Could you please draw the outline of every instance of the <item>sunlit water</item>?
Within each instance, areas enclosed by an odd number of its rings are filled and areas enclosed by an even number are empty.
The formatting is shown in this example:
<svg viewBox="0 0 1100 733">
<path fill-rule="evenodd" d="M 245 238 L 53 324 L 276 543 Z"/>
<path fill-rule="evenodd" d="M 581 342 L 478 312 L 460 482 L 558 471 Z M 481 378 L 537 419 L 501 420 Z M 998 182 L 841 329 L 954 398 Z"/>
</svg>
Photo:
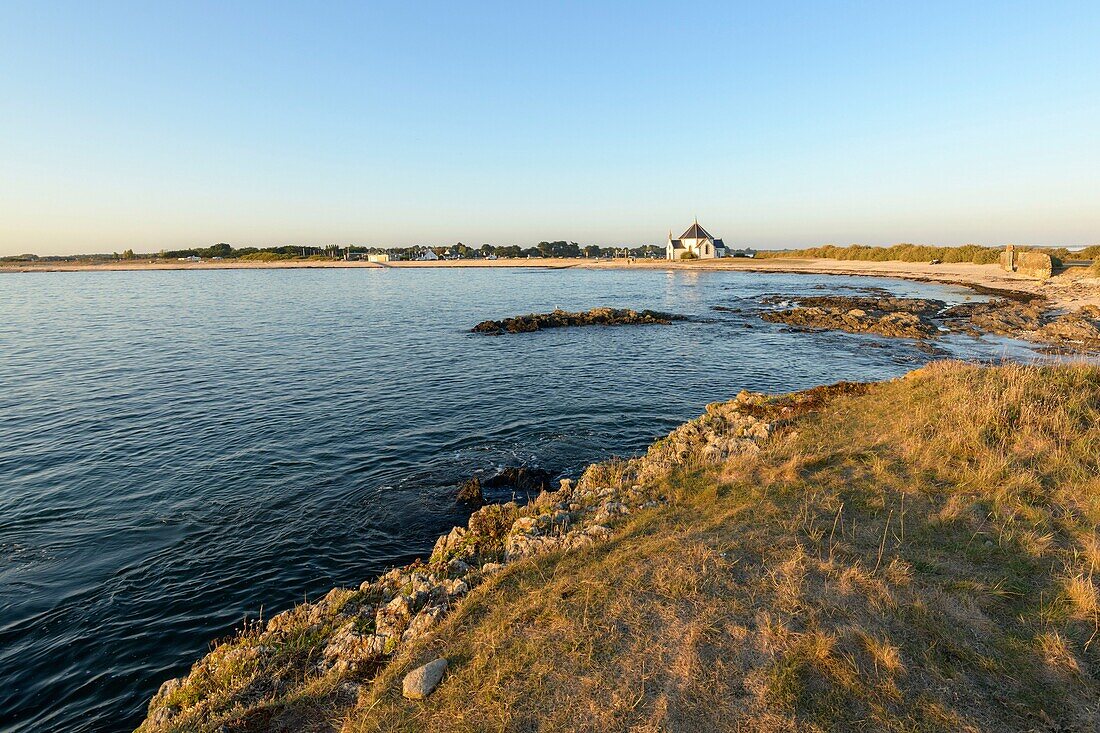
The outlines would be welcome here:
<svg viewBox="0 0 1100 733">
<path fill-rule="evenodd" d="M 747 313 L 715 312 L 714 306 L 760 309 L 759 296 L 873 286 L 957 302 L 972 296 L 957 288 L 861 278 L 710 272 L 358 269 L 24 274 L 0 277 L 0 731 L 126 731 L 138 725 L 149 697 L 166 677 L 182 675 L 213 638 L 227 635 L 246 615 L 272 614 L 338 585 L 351 585 L 428 552 L 436 536 L 466 518 L 452 497 L 456 482 L 472 474 L 523 463 L 569 473 L 596 459 L 641 452 L 654 438 L 740 390 L 788 391 L 827 382 L 895 377 L 936 357 L 910 342 L 836 333 L 796 333 Z M 660 309 L 698 317 L 672 326 L 568 329 L 495 338 L 467 332 L 478 321 L 559 307 L 582 310 L 599 305 Z M 963 358 L 1030 357 L 1032 352 L 1016 342 L 956 337 L 943 339 L 938 347 Z"/>
</svg>

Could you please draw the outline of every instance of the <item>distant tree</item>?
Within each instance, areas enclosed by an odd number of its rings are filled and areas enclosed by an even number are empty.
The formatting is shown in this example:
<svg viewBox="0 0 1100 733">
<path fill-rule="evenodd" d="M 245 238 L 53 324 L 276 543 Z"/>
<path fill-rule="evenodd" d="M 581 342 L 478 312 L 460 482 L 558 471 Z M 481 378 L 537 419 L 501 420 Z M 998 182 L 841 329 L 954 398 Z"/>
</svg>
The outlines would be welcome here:
<svg viewBox="0 0 1100 733">
<path fill-rule="evenodd" d="M 121 254 L 121 259 L 127 260 L 134 259 L 135 255 L 133 249 L 127 249 Z"/>
<path fill-rule="evenodd" d="M 600 247 L 596 245 L 588 245 L 583 248 L 583 253 L 585 257 L 600 257 Z"/>
</svg>

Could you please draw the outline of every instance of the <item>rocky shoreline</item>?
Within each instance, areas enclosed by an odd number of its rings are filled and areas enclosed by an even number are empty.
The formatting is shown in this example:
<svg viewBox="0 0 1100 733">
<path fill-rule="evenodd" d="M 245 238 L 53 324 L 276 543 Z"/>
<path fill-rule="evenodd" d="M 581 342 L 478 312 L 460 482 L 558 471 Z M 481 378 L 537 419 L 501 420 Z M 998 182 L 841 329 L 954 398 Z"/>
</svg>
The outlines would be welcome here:
<svg viewBox="0 0 1100 733">
<path fill-rule="evenodd" d="M 597 307 L 588 311 L 576 312 L 557 310 L 547 313 L 536 313 L 499 320 L 487 320 L 476 325 L 471 331 L 478 333 L 495 335 L 533 332 L 553 328 L 588 326 L 667 325 L 675 321 L 686 320 L 684 316 L 649 310 L 636 311 L 631 309 L 618 309 L 606 307 Z"/>
<path fill-rule="evenodd" d="M 608 540 L 631 515 L 663 506 L 667 501 L 655 480 L 676 469 L 718 464 L 736 455 L 756 452 L 793 418 L 820 407 L 831 395 L 862 390 L 865 385 L 843 384 L 779 396 L 743 392 L 730 402 L 709 404 L 704 415 L 681 426 L 653 444 L 644 456 L 589 465 L 578 481 L 563 479 L 555 491 L 543 491 L 526 506 L 511 503 L 486 505 L 472 513 L 466 527 L 456 527 L 438 539 L 429 559 L 395 569 L 354 589 L 335 588 L 322 598 L 247 625 L 196 663 L 187 676 L 166 681 L 152 699 L 139 732 L 181 730 L 253 731 L 276 727 L 278 706 L 270 704 L 308 687 L 325 686 L 330 707 L 344 710 L 355 703 L 362 685 L 377 676 L 397 650 L 427 633 L 471 591 L 522 559 L 551 552 L 570 552 Z"/>
<path fill-rule="evenodd" d="M 763 299 L 764 304 L 784 306 L 779 309 L 762 313 L 762 320 L 813 330 L 840 330 L 853 333 L 870 333 L 893 338 L 934 339 L 943 333 L 955 332 L 978 336 L 992 334 L 1035 342 L 1060 352 L 1089 351 L 1100 350 L 1100 307 L 1087 305 L 1069 313 L 1049 309 L 1041 298 L 997 298 L 984 302 L 971 302 L 948 306 L 944 301 L 918 298 L 901 298 L 888 295 L 829 296 L 768 296 Z"/>
</svg>

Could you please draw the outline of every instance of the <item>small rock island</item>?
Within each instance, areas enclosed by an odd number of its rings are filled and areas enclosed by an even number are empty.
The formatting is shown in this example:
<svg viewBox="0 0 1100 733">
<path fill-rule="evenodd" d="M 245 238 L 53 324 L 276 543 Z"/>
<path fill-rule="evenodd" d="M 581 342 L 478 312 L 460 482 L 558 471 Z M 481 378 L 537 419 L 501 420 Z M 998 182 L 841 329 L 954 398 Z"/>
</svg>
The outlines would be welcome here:
<svg viewBox="0 0 1100 733">
<path fill-rule="evenodd" d="M 597 307 L 585 312 L 571 312 L 558 309 L 548 313 L 531 314 L 500 320 L 488 320 L 480 323 L 472 329 L 473 332 L 494 335 L 533 332 L 545 329 L 578 326 L 609 326 L 667 324 L 680 320 L 686 320 L 684 316 L 649 310 L 618 309 L 607 307 Z"/>
</svg>

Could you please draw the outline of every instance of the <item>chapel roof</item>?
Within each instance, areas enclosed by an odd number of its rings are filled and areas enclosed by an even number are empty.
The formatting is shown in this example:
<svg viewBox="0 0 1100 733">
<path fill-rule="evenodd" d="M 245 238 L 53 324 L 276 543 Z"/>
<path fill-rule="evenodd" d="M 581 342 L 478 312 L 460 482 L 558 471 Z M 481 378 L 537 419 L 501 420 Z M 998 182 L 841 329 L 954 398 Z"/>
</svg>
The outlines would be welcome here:
<svg viewBox="0 0 1100 733">
<path fill-rule="evenodd" d="M 681 235 L 680 239 L 714 239 L 711 235 L 695 221 L 691 227 Z"/>
</svg>

